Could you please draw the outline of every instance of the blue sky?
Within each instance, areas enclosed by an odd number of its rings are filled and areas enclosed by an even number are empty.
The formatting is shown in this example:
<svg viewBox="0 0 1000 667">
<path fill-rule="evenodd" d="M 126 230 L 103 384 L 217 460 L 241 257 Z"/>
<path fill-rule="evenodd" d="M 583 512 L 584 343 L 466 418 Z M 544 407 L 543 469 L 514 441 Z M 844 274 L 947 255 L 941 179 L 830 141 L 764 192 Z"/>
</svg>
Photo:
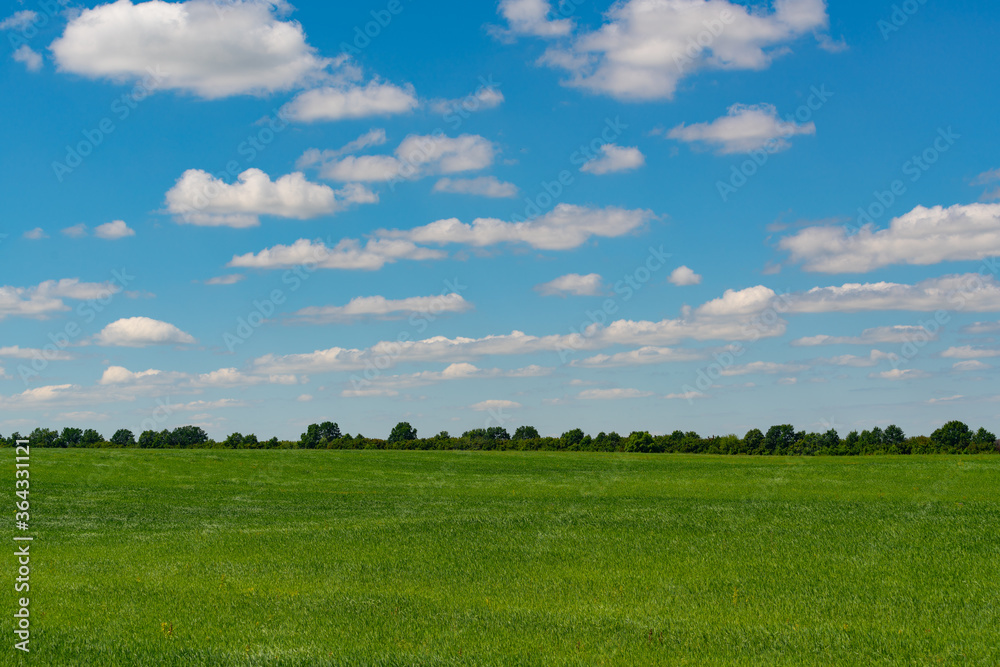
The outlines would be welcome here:
<svg viewBox="0 0 1000 667">
<path fill-rule="evenodd" d="M 0 27 L 7 44 L 3 65 L 0 256 L 0 433 L 73 425 L 110 432 L 198 424 L 218 439 L 234 431 L 294 439 L 311 422 L 336 420 L 346 432 L 384 437 L 398 420 L 409 420 L 422 435 L 496 425 L 534 424 L 545 435 L 569 430 L 735 433 L 786 421 L 804 429 L 846 431 L 896 423 L 912 434 L 927 433 L 952 417 L 997 430 L 1000 396 L 992 379 L 1000 356 L 1000 134 L 996 130 L 997 87 L 992 83 L 1000 10 L 994 3 L 671 0 L 549 4 L 540 0 L 423 5 L 407 0 L 354 3 L 221 2 L 77 4 L 6 2 Z"/>
</svg>

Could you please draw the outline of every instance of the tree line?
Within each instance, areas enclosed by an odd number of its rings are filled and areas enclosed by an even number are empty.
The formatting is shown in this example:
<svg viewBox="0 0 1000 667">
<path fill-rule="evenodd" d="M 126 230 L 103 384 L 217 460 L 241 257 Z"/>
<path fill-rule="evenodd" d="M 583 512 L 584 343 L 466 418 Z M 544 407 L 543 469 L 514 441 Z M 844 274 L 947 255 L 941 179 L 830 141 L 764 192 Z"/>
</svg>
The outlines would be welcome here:
<svg viewBox="0 0 1000 667">
<path fill-rule="evenodd" d="M 202 428 L 190 425 L 160 431 L 146 430 L 137 437 L 128 429 L 118 429 L 108 440 L 94 429 L 65 428 L 60 431 L 37 427 L 27 437 L 16 433 L 7 438 L 0 436 L 0 446 L 13 447 L 15 440 L 25 440 L 37 447 L 108 447 L 152 449 L 197 448 L 261 449 L 354 449 L 575 451 L 664 453 L 689 453 L 751 455 L 825 455 L 842 456 L 884 454 L 963 454 L 1000 453 L 1000 442 L 993 433 L 983 428 L 974 431 L 962 421 L 948 421 L 929 436 L 908 436 L 896 425 L 849 432 L 843 439 L 834 428 L 823 433 L 798 431 L 790 424 L 774 425 L 765 432 L 754 428 L 741 437 L 734 435 L 703 437 L 693 431 L 676 430 L 669 434 L 653 435 L 646 431 L 633 431 L 627 437 L 614 432 L 588 435 L 578 428 L 567 431 L 558 437 L 542 437 L 533 426 L 520 426 L 512 433 L 500 426 L 467 430 L 457 437 L 443 431 L 429 438 L 420 438 L 409 422 L 399 422 L 384 439 L 342 433 L 337 422 L 310 424 L 297 441 L 261 440 L 254 434 L 233 433 L 221 441 L 212 440 Z"/>
</svg>

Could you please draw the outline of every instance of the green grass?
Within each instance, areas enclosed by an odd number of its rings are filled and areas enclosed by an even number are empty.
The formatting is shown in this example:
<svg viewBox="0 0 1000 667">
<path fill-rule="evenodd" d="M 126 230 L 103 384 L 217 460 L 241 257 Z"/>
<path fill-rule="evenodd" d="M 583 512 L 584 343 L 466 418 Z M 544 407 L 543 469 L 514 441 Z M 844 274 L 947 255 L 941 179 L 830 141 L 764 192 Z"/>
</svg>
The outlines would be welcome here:
<svg viewBox="0 0 1000 667">
<path fill-rule="evenodd" d="M 10 633 L 2 653 L 7 664 L 78 665 L 396 665 L 999 664 L 1000 655 L 1000 457 L 743 458 L 739 457 L 504 452 L 32 450 L 32 654 L 16 655 Z M 6 577 L 3 617 L 14 614 L 14 557 L 0 559 Z M 13 451 L 7 450 L 9 495 L 13 503 Z"/>
</svg>

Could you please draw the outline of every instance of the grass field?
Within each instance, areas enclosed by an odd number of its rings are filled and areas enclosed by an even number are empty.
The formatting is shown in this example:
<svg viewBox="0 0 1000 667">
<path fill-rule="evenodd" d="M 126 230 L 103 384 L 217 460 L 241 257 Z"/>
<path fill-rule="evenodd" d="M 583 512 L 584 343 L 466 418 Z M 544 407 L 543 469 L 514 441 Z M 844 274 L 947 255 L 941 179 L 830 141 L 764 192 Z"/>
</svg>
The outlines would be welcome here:
<svg viewBox="0 0 1000 667">
<path fill-rule="evenodd" d="M 71 665 L 392 665 L 999 664 L 1000 656 L 1000 457 L 762 458 L 619 454 L 344 451 L 31 450 L 33 545 L 31 582 L 32 654 L 16 656 L 10 631 L 3 652 L 6 664 Z M 15 557 L 0 560 L 6 578 L 3 614 L 10 620 L 15 608 Z M 13 452 L 7 449 L 9 494 L 13 500 Z"/>
</svg>

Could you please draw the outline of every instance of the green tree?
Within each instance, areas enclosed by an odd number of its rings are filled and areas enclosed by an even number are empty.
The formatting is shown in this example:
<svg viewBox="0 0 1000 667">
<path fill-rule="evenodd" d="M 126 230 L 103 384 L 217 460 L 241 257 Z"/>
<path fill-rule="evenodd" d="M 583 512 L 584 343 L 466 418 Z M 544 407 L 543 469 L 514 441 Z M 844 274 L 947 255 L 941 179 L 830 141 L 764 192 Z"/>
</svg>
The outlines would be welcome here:
<svg viewBox="0 0 1000 667">
<path fill-rule="evenodd" d="M 995 451 L 996 449 L 996 436 L 981 426 L 972 438 L 973 449 L 977 452 L 985 453 Z"/>
<path fill-rule="evenodd" d="M 584 439 L 584 433 L 582 429 L 576 428 L 563 433 L 560 437 L 559 443 L 561 449 L 576 449 Z"/>
<path fill-rule="evenodd" d="M 122 447 L 127 447 L 135 445 L 135 436 L 129 429 L 120 429 L 115 432 L 110 441 L 113 444 Z"/>
<path fill-rule="evenodd" d="M 191 425 L 186 425 L 174 429 L 170 436 L 169 442 L 171 446 L 184 448 L 195 447 L 207 442 L 209 438 L 207 434 L 202 428 Z"/>
<path fill-rule="evenodd" d="M 796 441 L 797 435 L 793 426 L 788 424 L 771 426 L 764 438 L 764 449 L 767 454 L 781 454 L 792 447 Z"/>
<path fill-rule="evenodd" d="M 307 429 L 300 437 L 300 447 L 308 449 L 313 449 L 319 446 L 321 440 L 320 427 L 318 424 L 310 424 Z"/>
<path fill-rule="evenodd" d="M 321 441 L 329 442 L 340 438 L 342 434 L 339 425 L 329 421 L 319 424 L 319 436 Z"/>
<path fill-rule="evenodd" d="M 966 424 L 960 421 L 949 421 L 930 435 L 931 439 L 940 452 L 949 453 L 958 453 L 965 452 L 969 447 L 972 442 L 972 432 Z"/>
<path fill-rule="evenodd" d="M 84 446 L 93 446 L 98 444 L 104 442 L 104 438 L 100 433 L 93 429 L 88 429 L 83 432 L 81 441 Z"/>
<path fill-rule="evenodd" d="M 67 447 L 79 447 L 82 441 L 83 431 L 78 428 L 65 427 L 59 437 L 59 444 L 56 446 Z"/>
<path fill-rule="evenodd" d="M 522 425 L 518 427 L 512 437 L 512 440 L 527 440 L 536 439 L 540 438 L 539 433 L 535 427 Z"/>
<path fill-rule="evenodd" d="M 238 432 L 234 432 L 227 437 L 223 444 L 226 448 L 237 449 L 242 447 L 244 439 L 244 436 Z"/>
<path fill-rule="evenodd" d="M 399 442 L 417 440 L 417 430 L 411 426 L 408 422 L 400 422 L 395 426 L 394 426 L 387 440 L 390 444 Z"/>
<path fill-rule="evenodd" d="M 747 454 L 754 455 L 762 454 L 764 450 L 765 438 L 764 434 L 759 429 L 755 428 L 748 431 L 743 438 L 743 448 Z"/>
<path fill-rule="evenodd" d="M 39 427 L 34 429 L 28 437 L 30 445 L 36 447 L 53 447 L 58 446 L 59 435 L 56 431 L 49 429 Z"/>
<path fill-rule="evenodd" d="M 647 453 L 653 451 L 654 439 L 652 435 L 645 431 L 637 431 L 630 434 L 625 444 L 625 451 L 630 452 L 642 452 Z"/>
<path fill-rule="evenodd" d="M 138 439 L 138 447 L 145 449 L 159 448 L 163 447 L 160 434 L 152 430 L 146 430 L 141 433 Z"/>
</svg>

